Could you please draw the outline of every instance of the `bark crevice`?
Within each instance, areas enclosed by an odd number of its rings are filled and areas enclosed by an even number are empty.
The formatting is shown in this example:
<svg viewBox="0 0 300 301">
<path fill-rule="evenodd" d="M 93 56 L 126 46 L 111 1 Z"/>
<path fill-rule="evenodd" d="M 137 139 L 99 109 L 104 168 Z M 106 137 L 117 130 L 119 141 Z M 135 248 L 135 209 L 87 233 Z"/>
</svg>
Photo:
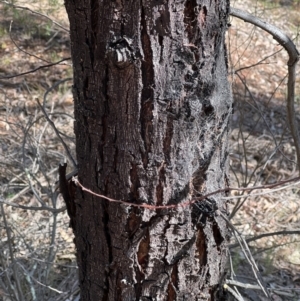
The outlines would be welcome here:
<svg viewBox="0 0 300 301">
<path fill-rule="evenodd" d="M 153 130 L 153 126 L 152 122 L 153 120 L 154 98 L 154 94 L 153 90 L 155 85 L 154 78 L 153 54 L 150 36 L 148 32 L 149 29 L 147 24 L 145 8 L 141 0 L 141 40 L 143 56 L 141 65 L 142 79 L 141 106 L 140 118 L 141 124 L 141 135 L 144 142 L 145 151 L 142 153 L 144 168 L 146 168 L 148 164 L 149 160 L 148 156 L 151 151 Z"/>
</svg>

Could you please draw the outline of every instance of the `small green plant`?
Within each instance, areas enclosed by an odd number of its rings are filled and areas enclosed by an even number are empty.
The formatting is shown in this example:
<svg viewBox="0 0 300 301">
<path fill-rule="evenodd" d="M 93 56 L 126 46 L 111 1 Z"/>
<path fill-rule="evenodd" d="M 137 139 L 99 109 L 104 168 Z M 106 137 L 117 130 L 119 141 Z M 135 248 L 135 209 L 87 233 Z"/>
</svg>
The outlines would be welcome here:
<svg viewBox="0 0 300 301">
<path fill-rule="evenodd" d="M 1 24 L 0 25 L 0 38 L 2 38 L 7 34 L 7 30 L 6 27 Z"/>
<path fill-rule="evenodd" d="M 270 248 L 263 253 L 262 262 L 263 267 L 266 269 L 265 272 L 265 274 L 271 274 L 274 270 L 274 249 L 272 248 Z"/>
</svg>

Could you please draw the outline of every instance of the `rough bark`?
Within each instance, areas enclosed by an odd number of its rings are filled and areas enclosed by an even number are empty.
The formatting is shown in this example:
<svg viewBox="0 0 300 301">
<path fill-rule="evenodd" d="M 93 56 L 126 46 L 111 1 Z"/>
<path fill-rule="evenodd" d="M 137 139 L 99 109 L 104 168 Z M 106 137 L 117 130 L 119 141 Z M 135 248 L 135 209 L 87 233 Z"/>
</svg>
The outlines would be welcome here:
<svg viewBox="0 0 300 301">
<path fill-rule="evenodd" d="M 144 203 L 156 205 L 178 204 L 226 186 L 228 120 L 231 112 L 231 96 L 227 78 L 226 54 L 224 40 L 229 10 L 229 0 L 66 0 L 66 7 L 69 15 L 74 73 L 75 131 L 77 141 L 78 179 L 86 187 L 97 193 L 134 203 Z M 75 203 L 76 211 L 71 218 L 75 237 L 82 300 L 190 300 L 216 300 L 215 295 L 226 264 L 228 231 L 224 220 L 217 214 L 216 209 L 226 212 L 226 205 L 219 194 L 191 206 L 152 210 L 117 204 L 96 197 L 77 188 Z"/>
</svg>

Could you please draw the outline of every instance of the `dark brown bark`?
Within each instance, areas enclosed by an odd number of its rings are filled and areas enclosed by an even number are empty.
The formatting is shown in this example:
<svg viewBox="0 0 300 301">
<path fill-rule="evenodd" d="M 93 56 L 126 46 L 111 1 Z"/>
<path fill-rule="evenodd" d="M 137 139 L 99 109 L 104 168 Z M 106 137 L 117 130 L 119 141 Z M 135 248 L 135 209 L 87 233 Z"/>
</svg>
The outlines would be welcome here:
<svg viewBox="0 0 300 301">
<path fill-rule="evenodd" d="M 227 150 L 227 135 L 231 106 L 231 96 L 228 84 L 224 42 L 229 5 L 228 0 L 89 0 L 65 0 L 70 22 L 72 55 L 74 70 L 75 132 L 77 140 L 78 179 L 86 187 L 97 193 L 134 203 L 144 203 L 156 205 L 178 204 L 226 186 Z M 169 300 L 216 300 L 214 296 L 226 264 L 226 246 L 228 231 L 224 220 L 215 213 L 216 207 L 226 213 L 226 205 L 219 194 L 197 204 L 171 210 L 163 209 L 151 210 L 112 203 L 83 192 L 78 187 L 76 198 L 76 214 L 74 228 L 82 300 Z"/>
</svg>

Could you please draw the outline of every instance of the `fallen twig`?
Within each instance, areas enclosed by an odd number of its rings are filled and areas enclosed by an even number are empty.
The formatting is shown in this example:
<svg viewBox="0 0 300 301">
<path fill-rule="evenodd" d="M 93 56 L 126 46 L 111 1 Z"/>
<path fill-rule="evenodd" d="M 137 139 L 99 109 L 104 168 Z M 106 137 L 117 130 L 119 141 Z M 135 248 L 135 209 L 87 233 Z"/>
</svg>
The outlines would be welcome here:
<svg viewBox="0 0 300 301">
<path fill-rule="evenodd" d="M 244 301 L 243 297 L 238 295 L 226 282 L 223 286 L 223 288 L 232 294 L 236 299 L 236 300 L 240 301 Z"/>
<path fill-rule="evenodd" d="M 243 253 L 244 254 L 247 261 L 250 265 L 253 273 L 258 284 L 262 291 L 264 292 L 265 296 L 269 298 L 269 300 L 272 300 L 268 290 L 264 282 L 256 263 L 249 248 L 247 243 L 243 237 L 236 228 L 228 219 L 224 214 L 220 212 L 220 216 L 225 220 L 228 226 L 231 230 Z"/>
</svg>

